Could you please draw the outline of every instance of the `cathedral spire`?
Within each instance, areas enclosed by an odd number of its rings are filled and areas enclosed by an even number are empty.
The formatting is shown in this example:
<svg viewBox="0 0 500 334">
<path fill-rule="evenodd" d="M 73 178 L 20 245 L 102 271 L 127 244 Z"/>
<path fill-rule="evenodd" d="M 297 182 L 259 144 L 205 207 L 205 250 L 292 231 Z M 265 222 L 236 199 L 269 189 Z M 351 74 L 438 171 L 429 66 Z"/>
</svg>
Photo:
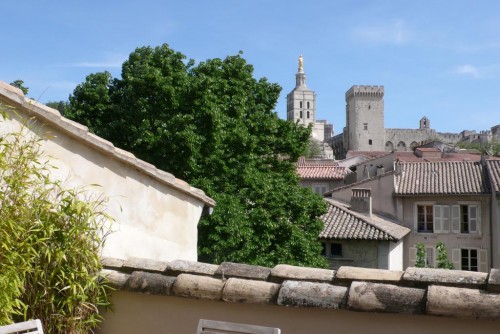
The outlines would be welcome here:
<svg viewBox="0 0 500 334">
<path fill-rule="evenodd" d="M 303 57 L 301 54 L 298 59 L 298 71 L 296 75 L 296 87 L 306 87 L 306 78 L 303 65 Z"/>
</svg>

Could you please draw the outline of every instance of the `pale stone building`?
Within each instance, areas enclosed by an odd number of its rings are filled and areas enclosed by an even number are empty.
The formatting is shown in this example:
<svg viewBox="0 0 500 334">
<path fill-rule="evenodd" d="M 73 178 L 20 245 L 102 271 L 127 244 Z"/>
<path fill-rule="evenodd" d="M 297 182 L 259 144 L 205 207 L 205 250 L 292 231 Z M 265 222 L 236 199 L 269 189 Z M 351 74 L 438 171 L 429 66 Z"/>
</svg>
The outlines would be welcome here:
<svg viewBox="0 0 500 334">
<path fill-rule="evenodd" d="M 30 127 L 23 127 L 27 136 L 34 136 L 40 139 L 41 148 L 50 164 L 56 168 L 52 170 L 50 175 L 52 179 L 61 181 L 64 187 L 71 189 L 76 187 L 86 189 L 88 195 L 108 199 L 105 210 L 114 220 L 108 227 L 110 231 L 103 250 L 103 255 L 123 259 L 138 257 L 154 260 L 165 261 L 174 259 L 197 260 L 197 225 L 202 214 L 210 212 L 215 205 L 214 201 L 201 190 L 193 187 L 169 173 L 163 171 L 148 163 L 137 158 L 131 153 L 115 147 L 112 143 L 89 132 L 88 128 L 61 116 L 58 111 L 25 97 L 21 90 L 0 81 L 0 105 L 10 116 L 6 118 L 0 117 L 0 135 L 20 130 L 27 121 Z"/>
<path fill-rule="evenodd" d="M 498 140 L 500 136 L 500 125 L 496 125 L 489 130 L 477 132 L 465 130 L 459 133 L 439 132 L 431 128 L 430 119 L 425 116 L 420 119 L 418 128 L 414 129 L 384 128 L 384 86 L 375 86 L 364 85 L 351 87 L 346 93 L 346 125 L 342 133 L 335 135 L 328 141 L 332 147 L 335 158 L 344 159 L 349 151 L 394 151 L 403 152 L 410 151 L 422 144 L 434 140 L 453 145 L 461 141 L 485 143 Z"/>
<path fill-rule="evenodd" d="M 296 74 L 296 86 L 287 96 L 287 120 L 300 124 L 307 127 L 312 124 L 312 138 L 321 142 L 328 141 L 331 137 L 333 133 L 333 125 L 328 123 L 326 120 L 316 120 L 316 96 L 315 92 L 307 87 L 306 82 L 306 76 L 303 65 L 303 57 L 300 55 L 298 62 L 298 71 Z"/>
</svg>

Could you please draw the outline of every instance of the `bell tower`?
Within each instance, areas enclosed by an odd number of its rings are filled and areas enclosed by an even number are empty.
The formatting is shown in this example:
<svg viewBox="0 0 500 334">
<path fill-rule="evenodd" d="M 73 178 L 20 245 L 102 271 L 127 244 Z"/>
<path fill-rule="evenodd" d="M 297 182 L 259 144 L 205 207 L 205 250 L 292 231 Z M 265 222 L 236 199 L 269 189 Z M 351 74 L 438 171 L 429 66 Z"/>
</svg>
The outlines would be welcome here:
<svg viewBox="0 0 500 334">
<path fill-rule="evenodd" d="M 296 74 L 296 86 L 287 96 L 287 120 L 306 126 L 316 123 L 316 94 L 306 86 L 306 75 L 304 71 L 304 64 L 302 55 L 300 55 L 298 59 L 298 70 Z"/>
</svg>

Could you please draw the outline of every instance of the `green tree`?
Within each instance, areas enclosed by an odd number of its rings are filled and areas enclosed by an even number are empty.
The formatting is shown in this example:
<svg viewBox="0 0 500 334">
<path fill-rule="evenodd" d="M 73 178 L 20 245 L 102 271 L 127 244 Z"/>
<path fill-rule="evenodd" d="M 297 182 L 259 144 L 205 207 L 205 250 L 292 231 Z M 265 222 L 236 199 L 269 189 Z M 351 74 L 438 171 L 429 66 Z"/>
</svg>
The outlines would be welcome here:
<svg viewBox="0 0 500 334">
<path fill-rule="evenodd" d="M 323 223 L 317 218 L 327 210 L 323 200 L 298 184 L 294 163 L 307 148 L 310 129 L 282 120 L 273 112 L 281 88 L 263 78 L 258 80 L 253 77 L 253 68 L 240 54 L 222 59 L 212 59 L 196 64 L 165 44 L 156 48 L 144 47 L 136 49 L 123 64 L 121 79 L 112 79 L 108 72 L 89 75 L 86 81 L 77 87 L 71 97 L 67 116 L 88 126 L 92 131 L 140 157 L 204 190 L 218 202 L 212 216 L 203 217 L 199 225 L 199 260 L 213 262 L 232 261 L 271 266 L 278 263 L 317 266 L 325 266 L 327 262 L 320 256 L 321 246 L 317 239 Z"/>
<path fill-rule="evenodd" d="M 51 101 L 46 103 L 46 106 L 50 107 L 57 110 L 63 115 L 66 113 L 66 110 L 69 105 L 69 102 L 65 101 Z"/>
<path fill-rule="evenodd" d="M 25 96 L 28 93 L 29 89 L 28 87 L 24 86 L 24 81 L 19 79 L 10 83 L 10 85 L 20 89 L 23 93 Z"/>
<path fill-rule="evenodd" d="M 436 245 L 437 255 L 437 268 L 448 269 L 454 269 L 454 267 L 453 263 L 448 260 L 448 253 L 445 245 L 443 242 L 439 241 Z"/>
<path fill-rule="evenodd" d="M 305 153 L 305 157 L 308 158 L 312 158 L 316 157 L 321 156 L 322 152 L 321 142 L 320 144 L 320 142 L 316 140 L 311 138 L 309 141 L 309 145 Z"/>
<path fill-rule="evenodd" d="M 50 179 L 51 167 L 43 157 L 38 140 L 24 130 L 2 136 L 0 142 L 0 325 L 34 318 L 43 318 L 44 331 L 48 333 L 87 333 L 101 321 L 97 307 L 108 305 L 108 297 L 105 282 L 99 279 L 101 267 L 99 256 L 105 232 L 101 229 L 108 217 L 103 212 L 103 200 L 90 198 L 80 190 L 70 190 L 62 188 L 60 183 Z"/>
<path fill-rule="evenodd" d="M 417 243 L 416 246 L 417 251 L 416 254 L 416 260 L 415 267 L 419 268 L 423 268 L 427 267 L 426 260 L 426 254 L 425 245 L 422 243 Z"/>
</svg>

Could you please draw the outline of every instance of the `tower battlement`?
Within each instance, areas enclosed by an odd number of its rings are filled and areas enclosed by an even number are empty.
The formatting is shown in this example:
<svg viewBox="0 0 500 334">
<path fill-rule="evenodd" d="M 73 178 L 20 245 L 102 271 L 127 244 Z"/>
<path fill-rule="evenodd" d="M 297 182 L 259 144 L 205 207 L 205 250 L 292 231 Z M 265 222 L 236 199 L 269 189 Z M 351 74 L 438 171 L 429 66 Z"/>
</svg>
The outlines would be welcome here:
<svg viewBox="0 0 500 334">
<path fill-rule="evenodd" d="M 381 86 L 375 85 L 353 85 L 346 93 L 346 100 L 351 97 L 358 96 L 375 97 L 382 98 L 384 95 L 384 86 L 380 85 Z"/>
</svg>

